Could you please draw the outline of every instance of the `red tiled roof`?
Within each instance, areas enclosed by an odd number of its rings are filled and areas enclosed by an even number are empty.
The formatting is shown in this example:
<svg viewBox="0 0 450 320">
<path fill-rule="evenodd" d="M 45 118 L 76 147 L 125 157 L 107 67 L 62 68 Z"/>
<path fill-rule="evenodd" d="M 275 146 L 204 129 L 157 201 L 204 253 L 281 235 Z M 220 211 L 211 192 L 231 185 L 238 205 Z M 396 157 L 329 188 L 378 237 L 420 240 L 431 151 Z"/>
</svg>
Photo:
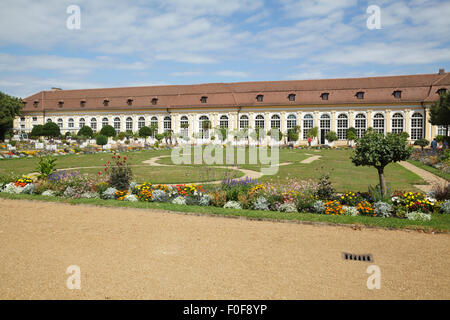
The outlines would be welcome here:
<svg viewBox="0 0 450 320">
<path fill-rule="evenodd" d="M 375 104 L 431 102 L 439 98 L 437 91 L 442 88 L 450 89 L 450 73 L 430 74 L 378 77 L 335 79 L 251 82 L 229 83 L 216 83 L 189 85 L 178 85 L 116 88 L 73 90 L 42 91 L 24 99 L 27 103 L 23 111 L 35 111 L 44 109 L 49 111 L 60 110 L 118 110 L 183 108 L 255 106 L 288 106 L 346 104 Z M 401 99 L 395 98 L 392 93 L 396 90 L 402 90 Z M 365 92 L 363 100 L 357 99 L 355 95 L 359 91 Z M 329 93 L 329 100 L 322 100 L 320 95 L 325 92 Z M 263 102 L 258 102 L 256 97 L 259 93 L 265 96 Z M 295 101 L 290 101 L 287 96 L 292 93 L 296 94 Z M 208 96 L 207 103 L 201 103 L 201 96 Z M 157 105 L 152 104 L 152 98 L 158 98 Z M 33 101 L 40 101 L 36 109 L 33 105 Z M 129 98 L 133 100 L 131 106 L 126 103 Z M 58 106 L 58 101 L 64 101 L 63 107 Z M 105 99 L 109 100 L 108 107 L 103 104 Z M 81 101 L 86 101 L 83 107 Z"/>
</svg>

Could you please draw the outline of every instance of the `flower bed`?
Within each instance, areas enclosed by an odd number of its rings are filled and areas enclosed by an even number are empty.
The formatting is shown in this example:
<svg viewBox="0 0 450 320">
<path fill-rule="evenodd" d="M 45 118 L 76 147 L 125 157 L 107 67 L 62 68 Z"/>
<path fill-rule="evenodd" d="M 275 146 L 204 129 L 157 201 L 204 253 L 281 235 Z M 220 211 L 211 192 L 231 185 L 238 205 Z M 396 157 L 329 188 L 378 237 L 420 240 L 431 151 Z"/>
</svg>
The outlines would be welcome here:
<svg viewBox="0 0 450 320">
<path fill-rule="evenodd" d="M 297 213 L 302 212 L 338 216 L 393 217 L 403 219 L 428 221 L 431 217 L 430 213 L 450 213 L 450 201 L 447 196 L 438 201 L 430 194 L 396 191 L 387 196 L 381 196 L 375 187 L 364 193 L 347 192 L 343 194 L 336 194 L 327 176 L 323 176 L 319 181 L 287 178 L 274 183 L 263 183 L 250 179 L 228 179 L 223 181 L 220 186 L 207 192 L 200 185 L 192 184 L 166 185 L 148 183 L 139 184 L 131 182 L 132 176 L 131 168 L 127 164 L 127 158 L 115 153 L 110 161 L 105 164 L 104 170 L 93 176 L 73 171 L 55 171 L 47 177 L 36 180 L 26 177 L 0 183 L 0 191 L 15 194 L 23 193 L 70 198 L 95 198 L 120 201 L 163 202 L 181 205 L 190 205 L 213 206 L 234 209 L 243 209 L 272 211 L 275 216 L 277 212 Z"/>
</svg>

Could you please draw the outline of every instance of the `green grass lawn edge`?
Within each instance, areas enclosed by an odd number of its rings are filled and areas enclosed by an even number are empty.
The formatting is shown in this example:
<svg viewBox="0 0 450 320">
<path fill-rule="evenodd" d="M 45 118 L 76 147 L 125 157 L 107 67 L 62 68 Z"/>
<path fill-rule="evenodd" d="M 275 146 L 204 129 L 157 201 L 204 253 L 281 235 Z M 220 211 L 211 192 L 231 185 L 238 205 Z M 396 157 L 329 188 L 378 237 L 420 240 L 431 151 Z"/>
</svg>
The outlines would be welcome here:
<svg viewBox="0 0 450 320">
<path fill-rule="evenodd" d="M 168 203 L 140 202 L 129 202 L 113 200 L 91 199 L 75 199 L 56 197 L 46 197 L 38 195 L 14 194 L 6 194 L 0 192 L 0 198 L 14 200 L 34 200 L 48 202 L 58 202 L 67 203 L 75 205 L 90 205 L 108 207 L 114 207 L 144 209 L 156 209 L 182 213 L 191 213 L 203 215 L 227 217 L 246 218 L 252 220 L 262 220 L 278 222 L 318 223 L 323 224 L 347 226 L 351 226 L 355 225 L 373 228 L 394 229 L 401 229 L 431 232 L 439 232 L 450 233 L 450 215 L 438 214 L 432 214 L 432 220 L 426 222 L 395 218 L 388 218 L 357 216 L 330 216 L 321 214 L 303 213 L 285 213 L 269 211 L 228 209 L 218 207 L 208 206 L 180 205 Z"/>
<path fill-rule="evenodd" d="M 431 166 L 426 165 L 420 162 L 421 161 L 412 160 L 408 160 L 406 161 L 418 167 L 436 175 L 450 182 L 450 175 L 449 173 L 445 173 Z"/>
</svg>

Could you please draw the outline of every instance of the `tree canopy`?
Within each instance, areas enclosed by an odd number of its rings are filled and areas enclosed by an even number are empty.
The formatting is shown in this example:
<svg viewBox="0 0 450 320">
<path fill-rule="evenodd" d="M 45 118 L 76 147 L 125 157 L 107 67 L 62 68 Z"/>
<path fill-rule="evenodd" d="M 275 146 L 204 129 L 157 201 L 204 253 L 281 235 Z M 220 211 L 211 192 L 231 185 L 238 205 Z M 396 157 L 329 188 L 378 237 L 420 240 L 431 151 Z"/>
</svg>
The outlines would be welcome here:
<svg viewBox="0 0 450 320">
<path fill-rule="evenodd" d="M 445 93 L 441 94 L 439 100 L 432 105 L 430 109 L 430 117 L 429 122 L 433 125 L 439 125 L 446 126 L 447 130 L 446 135 L 449 135 L 448 128 L 450 124 L 450 91 Z"/>
<path fill-rule="evenodd" d="M 13 128 L 13 121 L 16 116 L 20 116 L 20 112 L 23 106 L 23 101 L 19 98 L 10 96 L 0 91 L 0 139 L 3 140 L 6 132 Z"/>
<path fill-rule="evenodd" d="M 408 146 L 407 139 L 404 135 L 392 133 L 382 134 L 370 129 L 366 131 L 365 135 L 361 138 L 357 140 L 357 144 L 352 156 L 351 157 L 352 162 L 357 166 L 374 166 L 378 171 L 380 181 L 381 193 L 386 194 L 386 187 L 384 175 L 384 168 L 390 163 L 407 160 L 412 152 L 412 147 Z"/>
<path fill-rule="evenodd" d="M 84 126 L 79 130 L 77 135 L 80 136 L 89 137 L 93 137 L 94 135 L 94 133 L 92 129 L 88 126 Z"/>
<path fill-rule="evenodd" d="M 47 122 L 47 123 L 43 125 L 42 129 L 43 131 L 43 135 L 47 137 L 58 137 L 60 134 L 60 129 L 58 125 L 56 123 L 52 122 Z"/>
<path fill-rule="evenodd" d="M 115 137 L 117 133 L 116 134 L 116 130 L 113 127 L 109 125 L 104 125 L 99 133 L 107 137 Z"/>
</svg>

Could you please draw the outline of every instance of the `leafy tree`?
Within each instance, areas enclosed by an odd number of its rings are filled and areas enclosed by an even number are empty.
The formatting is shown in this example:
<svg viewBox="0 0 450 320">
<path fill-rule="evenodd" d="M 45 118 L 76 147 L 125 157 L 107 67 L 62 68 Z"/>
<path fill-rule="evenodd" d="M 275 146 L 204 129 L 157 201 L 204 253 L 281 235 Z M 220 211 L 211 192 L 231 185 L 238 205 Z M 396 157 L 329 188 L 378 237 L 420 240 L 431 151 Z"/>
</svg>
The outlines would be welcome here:
<svg viewBox="0 0 450 320">
<path fill-rule="evenodd" d="M 101 134 L 107 137 L 115 137 L 116 135 L 117 134 L 115 129 L 110 125 L 104 125 L 100 131 L 100 135 Z"/>
<path fill-rule="evenodd" d="M 124 132 L 119 132 L 118 136 L 117 134 L 117 139 L 120 140 L 122 140 L 126 138 L 126 133 Z"/>
<path fill-rule="evenodd" d="M 385 135 L 369 129 L 364 136 L 357 140 L 357 144 L 352 156 L 351 157 L 352 162 L 357 166 L 372 166 L 376 168 L 378 172 L 381 190 L 382 195 L 386 195 L 386 184 L 384 174 L 384 168 L 390 163 L 407 160 L 412 152 L 412 147 L 407 145 L 407 140 L 404 136 L 397 134 L 389 133 Z"/>
<path fill-rule="evenodd" d="M 450 91 L 445 93 L 441 94 L 439 100 L 432 105 L 430 109 L 430 117 L 429 122 L 433 125 L 441 125 L 446 127 L 446 135 L 449 136 L 448 127 L 450 124 Z"/>
<path fill-rule="evenodd" d="M 52 122 L 46 122 L 48 123 L 44 124 L 42 129 L 43 131 L 43 135 L 47 137 L 56 137 L 60 136 L 60 129 L 58 125 L 56 123 Z"/>
<path fill-rule="evenodd" d="M 346 133 L 348 145 L 350 142 L 351 141 L 355 141 L 357 138 L 357 132 L 355 128 L 352 127 L 348 128 Z"/>
<path fill-rule="evenodd" d="M 313 127 L 315 128 L 312 128 L 308 131 L 307 136 L 309 138 L 313 139 L 318 138 L 318 129 L 319 131 L 318 127 Z M 318 143 L 319 145 L 319 140 Z"/>
<path fill-rule="evenodd" d="M 427 139 L 423 138 L 419 139 L 414 142 L 414 145 L 420 146 L 422 151 L 423 151 L 424 147 L 428 146 L 430 143 Z"/>
<path fill-rule="evenodd" d="M 162 143 L 161 142 L 164 137 L 164 135 L 162 134 L 157 134 L 156 133 L 155 138 L 158 142 L 158 143 Z"/>
<path fill-rule="evenodd" d="M 278 128 L 273 128 L 267 132 L 267 135 L 271 137 L 276 141 L 281 141 L 283 135 L 280 129 Z"/>
<path fill-rule="evenodd" d="M 100 134 L 98 135 L 97 135 L 96 139 L 96 143 L 97 145 L 101 145 L 102 146 L 107 144 L 108 140 L 107 136 Z"/>
<path fill-rule="evenodd" d="M 139 133 L 138 131 L 140 137 L 146 138 L 150 136 L 152 136 L 153 132 L 152 129 L 146 126 L 144 126 L 139 129 Z"/>
<path fill-rule="evenodd" d="M 30 132 L 30 136 L 34 138 L 36 137 L 40 137 L 44 135 L 43 130 L 43 125 L 35 125 L 32 129 L 31 134 Z"/>
<path fill-rule="evenodd" d="M 300 126 L 294 126 L 296 127 L 287 130 L 287 134 L 288 140 L 289 142 L 293 142 L 298 141 L 299 138 Z"/>
<path fill-rule="evenodd" d="M 338 138 L 336 132 L 332 131 L 331 131 L 327 133 L 325 137 L 328 141 L 329 142 L 331 143 L 337 140 L 338 140 Z"/>
<path fill-rule="evenodd" d="M 7 132 L 13 128 L 13 121 L 16 116 L 20 116 L 20 112 L 23 106 L 23 101 L 19 98 L 10 96 L 0 91 L 0 140 L 3 140 L 6 132 Z"/>
<path fill-rule="evenodd" d="M 77 136 L 93 137 L 94 133 L 92 129 L 88 126 L 83 126 L 78 132 Z"/>
</svg>

